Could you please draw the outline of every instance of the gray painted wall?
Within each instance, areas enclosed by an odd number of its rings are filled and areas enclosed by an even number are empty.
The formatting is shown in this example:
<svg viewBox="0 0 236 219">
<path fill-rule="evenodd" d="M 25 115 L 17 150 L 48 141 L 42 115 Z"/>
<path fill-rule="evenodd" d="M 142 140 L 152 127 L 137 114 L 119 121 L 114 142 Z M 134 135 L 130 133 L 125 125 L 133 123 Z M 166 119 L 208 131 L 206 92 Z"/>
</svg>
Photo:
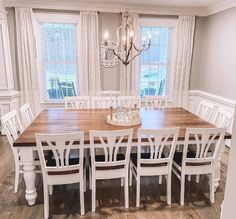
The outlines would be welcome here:
<svg viewBox="0 0 236 219">
<path fill-rule="evenodd" d="M 194 48 L 193 61 L 190 84 L 190 89 L 197 89 L 217 95 L 233 99 L 236 99 L 236 21 L 236 7 L 225 11 L 209 16 L 205 18 L 198 18 L 196 25 L 196 34 Z"/>
</svg>

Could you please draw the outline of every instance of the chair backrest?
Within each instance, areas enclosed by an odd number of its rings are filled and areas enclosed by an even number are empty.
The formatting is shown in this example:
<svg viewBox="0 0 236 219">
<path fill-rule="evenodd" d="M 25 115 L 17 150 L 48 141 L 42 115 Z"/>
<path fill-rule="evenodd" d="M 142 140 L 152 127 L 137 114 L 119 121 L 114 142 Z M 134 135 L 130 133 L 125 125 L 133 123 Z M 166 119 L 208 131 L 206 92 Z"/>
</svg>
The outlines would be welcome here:
<svg viewBox="0 0 236 219">
<path fill-rule="evenodd" d="M 75 97 L 65 97 L 64 100 L 65 105 L 65 109 L 89 109 L 90 99 L 90 97 L 88 96 L 77 96 Z"/>
<path fill-rule="evenodd" d="M 146 129 L 139 129 L 138 146 L 137 167 L 143 166 L 141 165 L 143 164 L 159 164 L 166 165 L 170 164 L 172 165 L 173 158 L 175 151 L 177 140 L 178 138 L 179 128 L 171 128 L 169 129 L 162 129 L 158 130 Z M 148 152 L 147 157 L 142 157 L 142 152 L 144 151 Z M 148 142 L 147 142 L 142 139 L 148 139 Z"/>
<path fill-rule="evenodd" d="M 200 165 L 204 164 L 209 165 L 210 161 L 210 164 L 217 159 L 222 147 L 224 146 L 224 138 L 226 130 L 226 128 L 187 128 L 186 130 L 184 146 L 183 152 L 182 167 L 190 165 Z M 187 152 L 190 151 L 189 153 Z"/>
<path fill-rule="evenodd" d="M 101 167 L 116 166 L 120 166 L 122 165 L 128 167 L 132 140 L 133 129 L 125 129 L 123 130 L 108 131 L 106 130 L 101 131 L 97 130 L 90 130 L 89 132 L 90 136 L 91 154 L 92 168 Z M 95 156 L 97 156 L 98 154 L 100 158 L 99 160 L 95 160 Z M 123 153 L 119 157 L 118 153 Z M 126 139 L 126 142 L 121 142 Z"/>
<path fill-rule="evenodd" d="M 7 138 L 12 148 L 13 148 L 13 143 L 19 136 L 23 131 L 23 128 L 16 110 L 14 110 L 10 112 L 1 117 L 1 122 L 6 132 Z"/>
<path fill-rule="evenodd" d="M 92 108 L 95 109 L 107 109 L 111 107 L 115 107 L 115 99 L 114 97 L 104 96 L 103 97 L 99 96 L 93 96 L 92 98 L 91 96 Z"/>
<path fill-rule="evenodd" d="M 129 108 L 134 108 L 136 104 L 137 109 L 138 108 L 140 108 L 140 98 L 137 96 L 119 96 L 118 98 L 117 96 L 118 105 L 122 107 Z"/>
<path fill-rule="evenodd" d="M 66 96 L 76 96 L 76 93 L 73 81 L 71 82 L 60 82 L 58 79 L 57 83 L 58 81 L 58 85 L 60 93 L 63 99 Z"/>
<path fill-rule="evenodd" d="M 197 111 L 197 115 L 201 118 L 205 120 L 209 121 L 211 120 L 212 112 L 213 114 L 214 105 L 203 100 L 199 103 L 199 105 Z"/>
<path fill-rule="evenodd" d="M 146 96 L 145 99 L 145 105 L 146 109 L 159 109 L 165 107 L 167 107 L 167 97 L 165 96 Z"/>
<path fill-rule="evenodd" d="M 229 130 L 231 125 L 231 123 L 233 119 L 233 113 L 230 112 L 222 108 L 218 108 L 218 109 L 214 118 L 213 123 L 213 124 L 219 128 L 227 127 L 227 130 Z"/>
<path fill-rule="evenodd" d="M 29 104 L 27 103 L 23 105 L 20 109 L 20 111 L 24 127 L 25 128 L 26 128 L 31 124 L 34 119 L 34 117 L 31 109 Z"/>
<path fill-rule="evenodd" d="M 55 134 L 57 133 L 50 134 L 36 133 L 35 135 L 37 146 L 39 156 L 43 175 L 46 177 L 56 172 L 56 173 L 60 172 L 64 173 L 68 171 L 72 172 L 79 169 L 83 170 L 84 145 L 84 132 L 80 131 L 81 132 L 67 133 L 63 133 Z M 50 151 L 53 155 L 53 165 L 51 165 L 46 161 L 45 156 Z M 70 157 L 76 158 L 76 163 L 75 161 L 70 163 Z M 83 171 L 81 171 L 83 175 Z"/>
</svg>

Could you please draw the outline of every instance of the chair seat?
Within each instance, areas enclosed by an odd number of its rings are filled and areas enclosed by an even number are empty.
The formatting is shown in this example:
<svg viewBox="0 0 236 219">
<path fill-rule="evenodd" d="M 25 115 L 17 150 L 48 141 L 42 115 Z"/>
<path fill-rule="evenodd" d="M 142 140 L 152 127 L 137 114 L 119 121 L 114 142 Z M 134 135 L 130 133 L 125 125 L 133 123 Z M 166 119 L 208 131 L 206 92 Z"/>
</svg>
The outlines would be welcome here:
<svg viewBox="0 0 236 219">
<path fill-rule="evenodd" d="M 179 166 L 183 166 L 182 165 L 183 152 L 176 152 L 174 156 L 174 162 L 178 164 Z M 187 166 L 196 166 L 205 165 L 209 165 L 212 163 L 210 162 L 204 162 L 200 163 L 187 163 Z M 196 157 L 196 153 L 192 151 L 189 151 L 187 154 L 187 158 L 194 158 Z"/>
<path fill-rule="evenodd" d="M 152 164 L 141 164 L 143 168 L 145 166 L 147 167 L 162 166 L 166 166 L 166 163 L 154 163 Z M 137 167 L 137 154 L 135 153 L 131 153 L 130 158 L 133 164 Z M 141 153 L 141 159 L 150 159 L 151 154 L 149 153 Z M 164 156 L 163 152 L 161 158 L 165 158 L 165 154 Z"/>
<path fill-rule="evenodd" d="M 106 166 L 102 167 L 96 167 L 96 170 L 104 170 L 115 169 L 119 169 L 124 167 L 124 165 L 119 165 L 115 166 L 110 166 L 104 167 Z M 98 162 L 105 162 L 105 155 L 96 155 L 95 157 L 95 161 Z M 123 154 L 117 154 L 117 156 L 116 160 L 119 161 L 125 160 L 125 155 Z M 91 167 L 91 156 L 89 156 L 89 164 Z"/>
<path fill-rule="evenodd" d="M 55 171 L 48 172 L 48 175 L 61 175 L 70 174 L 79 173 L 79 169 L 77 169 L 75 170 L 59 171 L 57 171 L 53 172 Z M 69 158 L 69 165 L 76 165 L 80 163 L 79 160 L 79 158 L 76 158 L 72 157 L 74 158 Z M 47 161 L 47 165 L 48 167 L 52 167 L 56 166 L 56 162 L 54 158 L 52 158 Z M 85 167 L 86 159 L 84 158 L 83 162 L 84 166 L 85 169 Z"/>
</svg>

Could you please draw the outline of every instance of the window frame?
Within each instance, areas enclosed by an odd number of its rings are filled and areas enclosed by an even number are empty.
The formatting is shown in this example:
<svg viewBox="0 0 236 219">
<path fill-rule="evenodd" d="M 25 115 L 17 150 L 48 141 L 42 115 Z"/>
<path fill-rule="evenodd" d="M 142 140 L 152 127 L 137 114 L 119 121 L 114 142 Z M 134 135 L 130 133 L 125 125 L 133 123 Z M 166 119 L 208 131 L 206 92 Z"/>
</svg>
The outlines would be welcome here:
<svg viewBox="0 0 236 219">
<path fill-rule="evenodd" d="M 141 31 L 141 27 L 144 26 L 151 27 L 149 26 L 158 27 L 166 27 L 173 28 L 173 32 L 170 37 L 172 38 L 170 45 L 167 46 L 170 47 L 171 54 L 170 52 L 170 57 L 168 57 L 168 68 L 166 80 L 167 81 L 166 86 L 166 95 L 168 99 L 168 102 L 172 102 L 173 98 L 173 91 L 174 75 L 174 71 L 175 55 L 176 47 L 177 27 L 177 23 L 178 19 L 177 17 L 169 18 L 160 18 L 162 17 L 157 18 L 153 18 L 143 17 L 144 18 L 139 18 L 139 27 Z M 140 79 L 141 73 L 141 68 L 140 66 L 139 68 L 139 77 Z M 141 84 L 141 80 L 139 79 L 139 87 Z M 140 61 L 140 65 L 141 67 L 141 62 Z M 141 98 L 144 99 L 144 98 L 145 97 Z"/>
<path fill-rule="evenodd" d="M 35 17 L 35 22 L 34 20 L 35 26 L 36 44 L 37 64 L 38 76 L 39 84 L 40 96 L 40 100 L 41 104 L 48 103 L 61 103 L 65 101 L 62 99 L 55 100 L 49 99 L 47 97 L 47 93 L 45 87 L 45 74 L 43 70 L 42 57 L 41 40 L 41 36 L 40 23 L 44 22 L 47 23 L 57 23 L 72 24 L 76 24 L 77 46 L 77 66 L 76 85 L 77 90 L 76 88 L 77 95 L 79 92 L 79 36 L 80 38 L 79 31 L 79 14 L 57 13 L 48 13 L 36 12 L 34 13 Z"/>
</svg>

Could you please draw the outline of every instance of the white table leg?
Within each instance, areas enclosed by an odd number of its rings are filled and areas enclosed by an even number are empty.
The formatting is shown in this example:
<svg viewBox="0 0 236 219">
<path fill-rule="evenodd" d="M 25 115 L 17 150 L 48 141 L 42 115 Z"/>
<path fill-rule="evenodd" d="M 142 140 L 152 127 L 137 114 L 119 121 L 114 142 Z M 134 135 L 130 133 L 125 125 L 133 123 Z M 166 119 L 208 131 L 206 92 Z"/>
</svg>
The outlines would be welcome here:
<svg viewBox="0 0 236 219">
<path fill-rule="evenodd" d="M 23 163 L 24 179 L 26 188 L 25 193 L 25 197 L 28 202 L 29 205 L 34 205 L 36 200 L 37 194 L 36 190 L 35 185 L 36 174 L 34 169 L 35 169 L 33 154 L 33 151 L 31 147 L 22 147 L 21 146 L 20 151 L 21 160 Z"/>
</svg>

